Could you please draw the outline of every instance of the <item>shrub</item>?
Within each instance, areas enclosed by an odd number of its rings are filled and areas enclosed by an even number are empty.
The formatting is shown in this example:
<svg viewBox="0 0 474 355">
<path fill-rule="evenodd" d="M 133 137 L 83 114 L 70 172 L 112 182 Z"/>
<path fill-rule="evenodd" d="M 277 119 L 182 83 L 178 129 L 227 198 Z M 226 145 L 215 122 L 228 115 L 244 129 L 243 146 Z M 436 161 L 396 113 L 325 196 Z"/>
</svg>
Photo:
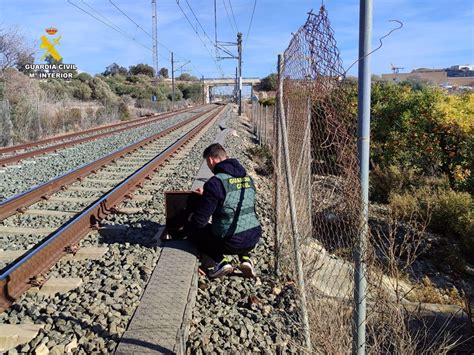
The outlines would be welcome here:
<svg viewBox="0 0 474 355">
<path fill-rule="evenodd" d="M 91 99 L 92 95 L 92 91 L 90 87 L 86 84 L 84 82 L 78 81 L 74 80 L 76 81 L 71 82 L 72 96 L 80 100 L 87 100 Z"/>
<path fill-rule="evenodd" d="M 425 186 L 412 192 L 396 193 L 391 193 L 389 199 L 390 207 L 395 215 L 402 220 L 409 221 L 413 218 L 423 221 L 429 221 L 429 227 L 432 231 L 440 233 L 446 238 L 460 243 L 462 248 L 462 253 L 469 258 L 473 258 L 474 252 L 474 228 L 473 197 L 468 193 L 455 191 L 449 188 L 430 188 Z"/>
<path fill-rule="evenodd" d="M 474 126 L 472 118 L 474 114 L 474 94 L 448 95 L 439 89 L 430 87 L 419 87 L 415 89 L 410 85 L 398 85 L 383 83 L 373 84 L 372 106 L 371 157 L 374 163 L 380 165 L 382 169 L 394 164 L 402 169 L 414 168 L 427 175 L 436 175 L 442 173 L 447 176 L 451 187 L 458 190 L 474 191 L 474 178 L 471 173 L 473 161 L 474 141 Z"/>
<path fill-rule="evenodd" d="M 117 98 L 108 85 L 99 77 L 94 77 L 90 82 L 90 86 L 92 90 L 92 98 L 106 104 L 115 102 Z"/>
<path fill-rule="evenodd" d="M 264 176 L 269 175 L 273 173 L 273 167 L 272 156 L 271 152 L 267 147 L 261 146 L 256 145 L 247 149 L 247 151 L 251 158 L 256 164 L 255 171 L 259 174 Z"/>
<path fill-rule="evenodd" d="M 126 120 L 130 118 L 130 113 L 127 104 L 123 102 L 120 102 L 118 106 L 118 112 L 120 121 L 121 120 Z"/>
<path fill-rule="evenodd" d="M 276 101 L 276 97 L 267 97 L 269 98 L 260 99 L 259 102 L 261 104 L 264 106 L 275 106 Z"/>
<path fill-rule="evenodd" d="M 393 165 L 389 166 L 382 170 L 379 165 L 375 165 L 370 174 L 370 196 L 371 200 L 376 202 L 387 203 L 390 195 L 397 192 L 398 194 L 409 191 L 413 191 L 429 183 L 430 186 L 434 186 L 447 187 L 447 183 L 446 179 L 440 178 L 427 178 L 418 169 L 412 168 L 405 168 Z"/>
</svg>

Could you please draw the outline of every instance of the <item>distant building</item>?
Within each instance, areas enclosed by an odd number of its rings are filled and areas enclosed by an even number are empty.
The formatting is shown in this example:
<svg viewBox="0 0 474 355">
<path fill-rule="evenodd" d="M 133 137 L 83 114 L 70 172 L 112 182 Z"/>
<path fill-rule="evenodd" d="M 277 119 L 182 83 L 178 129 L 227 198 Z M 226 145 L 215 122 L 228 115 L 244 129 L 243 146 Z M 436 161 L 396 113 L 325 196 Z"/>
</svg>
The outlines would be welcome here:
<svg viewBox="0 0 474 355">
<path fill-rule="evenodd" d="M 429 82 L 429 83 L 447 88 L 469 87 L 474 89 L 474 65 L 456 65 L 445 69 L 434 69 L 422 68 L 416 69 L 409 73 L 402 73 L 382 74 L 382 80 L 391 81 L 397 82 L 409 79 L 416 79 Z"/>
</svg>

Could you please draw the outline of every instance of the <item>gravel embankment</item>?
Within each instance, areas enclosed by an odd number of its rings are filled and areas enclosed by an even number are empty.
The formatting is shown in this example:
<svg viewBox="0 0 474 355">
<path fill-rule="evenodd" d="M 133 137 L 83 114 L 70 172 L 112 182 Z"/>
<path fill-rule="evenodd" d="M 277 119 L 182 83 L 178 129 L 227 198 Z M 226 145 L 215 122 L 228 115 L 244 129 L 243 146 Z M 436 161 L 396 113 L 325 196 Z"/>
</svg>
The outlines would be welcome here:
<svg viewBox="0 0 474 355">
<path fill-rule="evenodd" d="M 152 200 L 144 202 L 130 200 L 123 203 L 122 207 L 143 207 L 145 212 L 131 215 L 111 214 L 102 224 L 126 226 L 124 230 L 112 230 L 89 235 L 80 242 L 81 246 L 106 246 L 110 249 L 100 260 L 62 261 L 52 268 L 48 275 L 54 277 L 81 277 L 84 283 L 73 291 L 51 297 L 29 294 L 23 295 L 15 305 L 0 315 L 0 324 L 33 323 L 46 325 L 38 336 L 29 343 L 11 350 L 9 354 L 34 352 L 35 349 L 47 347 L 51 354 L 63 354 L 67 347 L 72 347 L 77 354 L 105 354 L 113 352 L 139 302 L 139 298 L 153 270 L 161 250 L 152 239 L 158 228 L 165 220 L 163 191 L 190 188 L 201 162 L 202 150 L 212 142 L 219 129 L 215 124 L 170 174 L 160 173 L 156 174 L 167 178 L 155 192 L 142 192 L 154 195 Z M 295 290 L 291 283 L 280 283 L 272 273 L 272 241 L 270 220 L 273 212 L 268 208 L 271 204 L 271 184 L 270 179 L 256 176 L 255 180 L 258 190 L 257 208 L 265 233 L 253 256 L 259 277 L 256 281 L 234 277 L 216 280 L 200 277 L 198 296 L 188 344 L 188 353 L 253 353 L 298 352 L 299 332 L 295 298 Z M 252 172 L 252 163 L 246 155 L 246 148 L 249 144 L 250 136 L 236 120 L 232 119 L 234 125 L 238 128 L 240 137 L 229 136 L 226 145 L 231 155 L 239 159 Z"/>
<path fill-rule="evenodd" d="M 84 283 L 78 288 L 70 292 L 52 297 L 45 297 L 35 294 L 24 294 L 15 305 L 0 315 L 0 323 L 14 324 L 21 323 L 45 324 L 44 328 L 36 338 L 29 343 L 11 350 L 9 354 L 34 352 L 36 348 L 46 346 L 52 354 L 62 354 L 67 346 L 77 346 L 74 352 L 80 354 L 104 354 L 113 352 L 138 304 L 140 296 L 155 266 L 160 250 L 152 239 L 158 229 L 165 221 L 163 192 L 167 190 L 186 189 L 190 188 L 202 160 L 201 156 L 203 149 L 212 142 L 219 129 L 215 124 L 171 173 L 156 173 L 168 179 L 158 185 L 156 192 L 142 192 L 154 195 L 152 200 L 138 203 L 132 200 L 123 203 L 123 207 L 144 207 L 144 212 L 131 215 L 111 214 L 102 224 L 126 226 L 126 229 L 105 231 L 90 235 L 81 241 L 81 246 L 106 246 L 110 249 L 101 260 L 62 261 L 52 268 L 48 275 L 54 277 L 81 277 Z"/>
<path fill-rule="evenodd" d="M 118 169 L 113 165 L 109 165 L 107 168 L 99 170 L 96 174 L 92 174 L 83 181 L 72 184 L 78 186 L 90 186 L 91 184 L 95 187 L 100 188 L 104 192 L 92 191 L 79 191 L 69 190 L 57 192 L 53 195 L 67 200 L 65 201 L 42 200 L 31 206 L 32 209 L 47 210 L 72 211 L 80 211 L 87 207 L 91 202 L 113 187 L 115 183 L 110 183 L 106 184 L 89 181 L 89 177 L 95 179 L 102 177 L 102 179 L 108 179 L 107 171 L 121 172 L 128 171 L 119 178 L 114 174 L 114 178 L 122 179 L 134 172 L 141 164 L 135 162 L 132 167 Z M 30 229 L 54 229 L 58 228 L 72 217 L 71 215 L 52 216 L 50 215 L 40 215 L 18 214 L 3 220 L 0 224 L 7 227 L 20 227 Z M 44 235 L 38 234 L 31 234 L 25 231 L 21 234 L 15 233 L 4 233 L 0 241 L 0 250 L 27 250 L 31 248 L 39 242 L 44 239 Z M 177 140 L 182 134 L 198 124 L 206 118 L 200 118 L 195 122 L 180 129 L 172 132 L 155 143 L 146 146 L 143 150 L 137 151 L 132 155 L 117 161 L 117 164 L 125 163 L 131 159 L 147 154 L 149 156 L 157 153 Z M 4 261 L 0 260 L 0 270 L 7 265 Z"/>
<path fill-rule="evenodd" d="M 247 279 L 232 275 L 221 279 L 212 280 L 200 275 L 198 294 L 187 347 L 187 354 L 199 354 L 216 353 L 221 354 L 260 353 L 301 353 L 300 340 L 296 299 L 296 290 L 291 282 L 280 282 L 273 273 L 273 227 L 271 223 L 273 217 L 272 204 L 272 182 L 270 178 L 255 174 L 254 165 L 247 152 L 247 148 L 253 145 L 249 127 L 245 125 L 245 119 L 231 121 L 231 127 L 237 130 L 238 137 L 231 135 L 227 137 L 226 148 L 230 156 L 238 159 L 247 169 L 255 181 L 257 189 L 257 212 L 265 233 L 252 255 L 258 276 L 257 280 Z"/>
<path fill-rule="evenodd" d="M 165 119 L 149 125 L 121 132 L 112 136 L 104 137 L 100 139 L 75 146 L 63 149 L 55 153 L 51 153 L 41 156 L 24 160 L 18 164 L 5 167 L 0 169 L 0 201 L 27 190 L 33 186 L 43 183 L 82 165 L 89 163 L 117 150 L 161 131 L 179 122 L 189 118 L 197 112 L 203 111 L 203 108 L 199 108 L 190 112 L 182 113 L 175 117 Z"/>
</svg>

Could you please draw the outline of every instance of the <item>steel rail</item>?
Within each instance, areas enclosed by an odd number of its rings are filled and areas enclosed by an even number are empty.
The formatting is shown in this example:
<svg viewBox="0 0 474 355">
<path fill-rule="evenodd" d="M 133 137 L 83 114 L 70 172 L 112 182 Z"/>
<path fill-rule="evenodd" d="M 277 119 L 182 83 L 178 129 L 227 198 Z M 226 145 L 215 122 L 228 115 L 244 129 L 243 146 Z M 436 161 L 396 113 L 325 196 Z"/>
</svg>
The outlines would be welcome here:
<svg viewBox="0 0 474 355">
<path fill-rule="evenodd" d="M 39 201 L 54 192 L 58 191 L 65 186 L 81 179 L 114 160 L 127 154 L 186 125 L 212 111 L 212 110 L 207 110 L 195 115 L 190 118 L 151 136 L 109 154 L 99 159 L 87 164 L 81 166 L 47 182 L 36 186 L 24 192 L 7 199 L 0 202 L 0 222 L 16 213 L 21 211 L 32 204 Z"/>
<path fill-rule="evenodd" d="M 218 115 L 223 111 L 224 107 L 216 109 L 213 114 L 169 146 L 163 151 L 115 187 L 93 203 L 82 212 L 74 217 L 46 238 L 17 261 L 7 266 L 5 270 L 0 276 L 0 313 L 6 309 L 24 292 L 31 286 L 30 281 L 34 276 L 45 272 L 62 257 L 66 254 L 66 249 L 76 243 L 90 232 L 91 228 L 96 225 L 108 214 L 112 212 L 115 207 L 147 178 L 155 172 L 175 153 Z"/>
<path fill-rule="evenodd" d="M 0 154 L 3 154 L 33 147 L 49 143 L 55 141 L 79 136 L 90 133 L 96 132 L 121 126 L 125 126 L 135 124 L 141 122 L 154 120 L 152 119 L 157 118 L 165 118 L 173 115 L 174 114 L 186 112 L 191 110 L 202 106 L 202 105 L 194 107 L 179 110 L 172 112 L 167 112 L 159 114 L 154 114 L 153 116 L 145 117 L 140 118 L 127 121 L 123 121 L 99 126 L 80 131 L 58 135 L 26 143 L 5 147 L 0 147 Z"/>
</svg>

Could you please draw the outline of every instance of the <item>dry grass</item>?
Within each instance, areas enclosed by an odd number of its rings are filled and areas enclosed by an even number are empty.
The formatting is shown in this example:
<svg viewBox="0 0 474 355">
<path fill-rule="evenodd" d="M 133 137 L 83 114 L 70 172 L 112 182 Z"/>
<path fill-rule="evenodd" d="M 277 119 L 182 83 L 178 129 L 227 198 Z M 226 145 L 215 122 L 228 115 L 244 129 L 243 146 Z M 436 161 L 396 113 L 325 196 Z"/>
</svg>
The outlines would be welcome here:
<svg viewBox="0 0 474 355">
<path fill-rule="evenodd" d="M 61 93 L 53 90 L 44 90 L 38 82 L 14 70 L 8 70 L 2 71 L 2 78 L 5 82 L 4 99 L 0 112 L 0 128 L 2 128 L 1 145 L 17 144 L 71 131 L 77 131 L 88 128 L 117 121 L 120 119 L 136 117 L 153 110 L 148 108 L 134 109 L 134 100 L 125 99 L 121 106 L 115 103 L 106 105 L 93 101 L 84 102 L 74 99 L 65 98 Z M 156 107 L 158 111 L 169 107 Z M 180 107 L 178 103 L 176 108 Z"/>
<path fill-rule="evenodd" d="M 446 304 L 457 305 L 462 308 L 465 307 L 465 297 L 463 291 L 459 292 L 455 287 L 449 288 L 439 288 L 435 286 L 427 276 L 426 276 L 414 287 L 413 291 L 407 294 L 406 297 L 409 301 L 426 303 L 441 304 Z"/>
</svg>

